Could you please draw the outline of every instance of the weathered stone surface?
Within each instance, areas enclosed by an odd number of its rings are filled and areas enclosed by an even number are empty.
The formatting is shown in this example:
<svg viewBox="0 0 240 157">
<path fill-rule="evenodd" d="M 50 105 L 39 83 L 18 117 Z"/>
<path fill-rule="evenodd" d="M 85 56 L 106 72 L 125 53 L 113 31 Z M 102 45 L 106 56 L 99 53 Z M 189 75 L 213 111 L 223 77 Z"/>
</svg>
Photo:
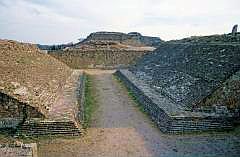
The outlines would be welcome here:
<svg viewBox="0 0 240 157">
<path fill-rule="evenodd" d="M 0 129 L 11 128 L 17 128 L 18 125 L 19 127 L 19 124 L 24 120 L 20 117 L 18 118 L 1 118 L 0 121 Z"/>
<path fill-rule="evenodd" d="M 82 128 L 81 123 L 83 122 L 84 104 L 84 91 L 85 83 L 84 85 L 85 78 L 82 72 L 78 70 L 74 70 L 70 77 L 67 80 L 62 90 L 59 94 L 56 100 L 53 105 L 49 109 L 49 111 L 45 119 L 34 118 L 36 119 L 27 119 L 19 128 L 17 134 L 23 134 L 27 136 L 50 135 L 61 135 L 59 134 L 77 136 L 82 133 Z"/>
<path fill-rule="evenodd" d="M 134 74 L 127 70 L 118 70 L 115 75 L 117 75 L 121 80 L 133 94 L 135 98 L 143 108 L 144 110 L 157 125 L 162 132 L 171 133 L 177 133 L 197 131 L 222 130 L 232 129 L 233 119 L 231 114 L 214 113 L 196 112 L 189 111 L 188 109 L 177 103 L 173 101 L 169 98 L 155 90 L 147 83 L 145 81 L 138 78 Z"/>
<path fill-rule="evenodd" d="M 3 124 L 7 124 L 5 125 L 1 125 L 0 127 L 3 128 L 10 128 L 8 127 L 12 125 L 14 127 L 16 127 L 16 125 L 23 121 L 23 119 L 27 117 L 30 118 L 42 118 L 45 116 L 40 112 L 39 112 L 38 108 L 35 108 L 26 104 L 26 103 L 21 102 L 18 100 L 6 94 L 0 92 L 0 120 Z M 12 124 L 11 124 L 10 120 L 12 120 Z"/>
<path fill-rule="evenodd" d="M 191 108 L 195 106 L 201 102 L 205 98 L 213 93 L 217 89 L 222 86 L 225 81 L 240 69 L 240 46 L 236 45 L 217 45 L 195 44 L 197 45 L 189 44 L 162 44 L 159 48 L 152 53 L 146 55 L 141 59 L 137 62 L 136 66 L 131 67 L 130 70 L 139 78 L 144 80 L 149 83 L 153 89 L 157 91 L 170 99 L 174 102 L 182 106 Z"/>
<path fill-rule="evenodd" d="M 73 47 L 69 47 L 64 49 L 65 50 L 74 50 L 74 49 L 86 51 L 126 51 L 126 53 L 130 51 L 151 51 L 155 50 L 155 48 L 150 46 L 145 46 L 141 45 L 137 46 L 135 44 L 135 46 L 128 43 L 121 43 L 117 41 L 101 40 L 90 40 L 82 43 L 78 44 Z"/>
<path fill-rule="evenodd" d="M 130 65 L 135 63 L 139 58 L 145 54 L 149 53 L 151 51 L 141 50 L 100 50 L 102 49 L 93 50 L 69 49 L 70 50 L 58 51 L 49 51 L 48 53 L 52 56 L 56 58 L 65 63 L 72 68 L 76 69 L 89 68 L 111 69 L 121 67 L 123 68 L 127 67 Z"/>
<path fill-rule="evenodd" d="M 72 73 L 71 69 L 64 64 L 52 57 L 46 54 L 41 53 L 40 50 L 33 45 L 25 43 L 21 43 L 14 41 L 4 40 L 0 40 L 0 88 L 1 86 L 0 92 L 11 97 L 8 99 L 6 99 L 6 103 L 2 103 L 0 106 L 0 109 L 4 109 L 1 113 L 8 112 L 7 108 L 9 108 L 13 111 L 14 106 L 18 105 L 29 106 L 29 108 L 35 108 L 35 110 L 42 114 L 46 114 L 48 112 L 47 108 L 49 108 L 54 102 L 56 98 L 57 93 L 62 87 L 68 76 Z M 17 102 L 8 101 L 12 96 Z M 10 115 L 17 115 L 13 112 L 10 112 Z M 4 101 L 0 95 L 0 101 L 3 102 Z"/>
<path fill-rule="evenodd" d="M 25 144 L 20 143 L 16 145 L 0 144 L 0 156 L 3 157 L 35 157 L 39 156 L 37 154 L 37 145 L 36 143 L 26 144 Z"/>
<path fill-rule="evenodd" d="M 17 134 L 26 134 L 27 136 L 36 135 L 47 135 L 49 134 L 54 135 L 58 134 L 71 135 L 81 135 L 81 125 L 83 110 L 82 104 L 84 103 L 84 79 L 82 79 L 82 71 L 74 71 L 64 64 L 47 54 L 42 54 L 34 45 L 18 43 L 14 41 L 10 41 L 0 40 L 0 88 L 1 86 L 0 95 L 0 129 L 13 128 L 17 128 Z"/>
<path fill-rule="evenodd" d="M 221 44 L 225 45 L 230 44 L 228 45 L 236 44 L 240 44 L 240 33 L 237 32 L 234 37 L 232 34 L 232 33 L 220 35 L 216 35 L 202 36 L 194 36 L 186 38 L 179 40 L 172 40 L 167 43 L 185 43 L 198 44 L 202 43 L 203 44 Z"/>
<path fill-rule="evenodd" d="M 16 89 L 15 90 L 13 93 L 13 94 L 22 96 L 27 95 L 27 88 L 22 86 Z"/>
<path fill-rule="evenodd" d="M 143 55 L 156 49 L 153 45 L 157 45 L 162 42 L 160 38 L 151 37 L 147 37 L 143 36 L 139 33 L 134 32 L 127 34 L 116 32 L 97 32 L 91 34 L 84 40 L 72 46 L 66 48 L 62 50 L 54 51 L 48 51 L 48 55 L 49 54 L 60 60 L 68 65 L 72 68 L 78 69 L 83 68 L 93 68 L 110 69 L 122 67 L 127 67 L 132 64 Z"/>
</svg>

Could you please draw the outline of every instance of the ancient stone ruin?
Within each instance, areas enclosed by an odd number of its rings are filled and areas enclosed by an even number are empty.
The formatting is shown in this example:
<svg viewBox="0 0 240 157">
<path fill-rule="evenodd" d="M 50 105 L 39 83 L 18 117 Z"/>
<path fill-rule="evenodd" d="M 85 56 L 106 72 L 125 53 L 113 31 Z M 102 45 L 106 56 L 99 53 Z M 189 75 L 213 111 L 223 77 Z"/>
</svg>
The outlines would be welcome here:
<svg viewBox="0 0 240 157">
<path fill-rule="evenodd" d="M 115 32 L 97 32 L 91 34 L 84 40 L 72 46 L 66 48 L 62 50 L 53 50 L 47 51 L 50 55 L 65 63 L 72 68 L 78 69 L 83 68 L 97 68 L 108 69 L 121 68 L 125 68 L 134 63 L 143 55 L 154 50 L 156 46 L 164 42 L 160 38 L 143 36 L 139 33 L 134 32 L 127 34 Z"/>
<path fill-rule="evenodd" d="M 236 36 L 238 29 L 238 25 L 234 25 L 232 31 L 232 36 Z"/>
<path fill-rule="evenodd" d="M 91 68 L 101 68 L 120 69 L 115 73 L 133 93 L 139 103 L 157 125 L 162 132 L 173 133 L 196 131 L 219 130 L 230 130 L 239 119 L 240 115 L 240 52 L 240 39 L 238 34 L 234 37 L 230 34 L 186 38 L 181 40 L 177 40 L 164 42 L 154 37 L 146 37 L 136 32 L 127 34 L 112 32 L 98 32 L 92 34 L 86 39 L 81 42 L 59 50 L 48 51 L 48 54 L 42 52 L 34 45 L 5 40 L 0 41 L 0 129 L 13 128 L 17 134 L 38 135 L 53 135 L 57 134 L 74 135 L 80 135 L 82 131 L 84 96 L 85 78 L 82 71 L 72 69 Z M 154 47 L 155 44 L 159 46 Z"/>
<path fill-rule="evenodd" d="M 181 132 L 196 131 L 232 129 L 235 120 L 239 118 L 240 104 L 240 81 L 239 77 L 240 65 L 240 44 L 213 44 L 213 42 L 210 44 L 194 44 L 183 39 L 183 41 L 168 42 L 159 46 L 155 51 L 144 56 L 138 61 L 136 65 L 132 66 L 127 70 L 120 70 L 115 74 L 119 76 L 126 85 L 134 94 L 136 98 L 153 120 L 163 132 Z"/>
<path fill-rule="evenodd" d="M 155 47 L 159 45 L 164 41 L 159 38 L 160 37 L 156 37 L 142 36 L 140 33 L 136 32 L 131 32 L 127 34 L 118 32 L 98 32 L 94 33 L 91 33 L 86 39 L 81 42 L 82 43 L 92 40 L 103 41 L 116 41 L 127 45 L 140 46 L 150 46 Z"/>
<path fill-rule="evenodd" d="M 16 130 L 18 134 L 36 135 L 55 134 L 64 134 L 77 135 L 81 133 L 81 107 L 83 103 L 81 97 L 84 86 L 83 76 L 80 71 L 74 71 L 61 62 L 46 54 L 41 53 L 34 45 L 19 43 L 14 41 L 0 40 L 0 121 L 0 129 L 12 128 Z"/>
</svg>

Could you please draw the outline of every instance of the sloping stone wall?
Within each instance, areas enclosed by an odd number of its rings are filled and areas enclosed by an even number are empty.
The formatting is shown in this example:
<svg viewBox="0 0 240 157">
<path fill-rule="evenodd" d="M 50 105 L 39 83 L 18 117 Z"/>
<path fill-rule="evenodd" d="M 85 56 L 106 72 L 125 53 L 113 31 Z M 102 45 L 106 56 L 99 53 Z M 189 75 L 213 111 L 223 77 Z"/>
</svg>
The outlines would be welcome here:
<svg viewBox="0 0 240 157">
<path fill-rule="evenodd" d="M 8 95 L 8 96 L 26 104 L 28 104 L 30 110 L 34 110 L 36 107 L 43 115 L 47 114 L 48 110 L 55 101 L 56 96 L 59 90 L 63 87 L 64 83 L 68 77 L 72 72 L 70 68 L 61 62 L 54 58 L 48 55 L 43 53 L 35 46 L 31 44 L 24 43 L 20 43 L 15 41 L 5 40 L 0 40 L 0 92 Z M 9 106 L 13 107 L 16 105 L 11 105 Z M 5 103 L 5 107 L 8 108 L 8 107 Z"/>
<path fill-rule="evenodd" d="M 215 106 L 226 105 L 230 111 L 234 112 L 236 115 L 234 116 L 240 118 L 240 71 L 238 71 L 223 83 L 223 85 L 221 86 L 215 91 L 210 95 L 201 101 L 201 103 L 197 104 L 196 108 L 203 107 L 203 106 L 205 107 L 212 106 L 212 104 L 215 104 Z"/>
<path fill-rule="evenodd" d="M 221 87 L 225 81 L 231 77 L 235 73 L 240 70 L 240 45 L 235 45 L 223 44 L 219 45 L 207 44 L 171 44 L 167 43 L 161 45 L 153 52 L 146 55 L 139 60 L 135 66 L 131 66 L 130 70 L 138 77 L 145 80 L 150 86 L 159 92 L 177 103 L 190 108 L 197 106 L 204 98 L 212 94 L 217 89 Z M 240 89 L 234 89 L 235 92 Z"/>
<path fill-rule="evenodd" d="M 131 64 L 133 64 L 143 55 L 149 52 L 150 51 L 130 51 L 118 50 L 120 51 L 114 50 L 100 50 L 88 51 L 80 50 L 74 49 L 76 50 L 53 51 L 49 51 L 48 54 L 58 59 L 69 66 L 74 69 L 93 68 L 112 69 L 120 67 L 127 67 Z"/>
<path fill-rule="evenodd" d="M 156 124 L 162 132 L 169 133 L 175 133 L 203 131 L 216 130 L 225 130 L 232 129 L 232 120 L 231 115 L 220 115 L 215 113 L 193 112 L 189 111 L 185 108 L 180 105 L 175 103 L 166 97 L 158 93 L 148 85 L 142 80 L 137 79 L 130 71 L 126 70 L 119 70 L 114 74 L 119 77 L 126 86 L 134 95 L 136 99 L 143 108 L 144 110 Z"/>
<path fill-rule="evenodd" d="M 34 118 L 36 119 L 29 119 L 24 122 L 19 128 L 16 135 L 34 136 L 45 135 L 63 135 L 78 136 L 82 134 L 82 126 L 84 114 L 84 108 L 83 108 L 85 101 L 85 96 L 84 92 L 85 88 L 85 77 L 81 70 L 74 70 L 71 76 L 67 80 L 63 89 L 58 97 L 57 101 L 53 104 L 51 109 L 49 111 L 48 116 L 44 119 Z"/>
</svg>

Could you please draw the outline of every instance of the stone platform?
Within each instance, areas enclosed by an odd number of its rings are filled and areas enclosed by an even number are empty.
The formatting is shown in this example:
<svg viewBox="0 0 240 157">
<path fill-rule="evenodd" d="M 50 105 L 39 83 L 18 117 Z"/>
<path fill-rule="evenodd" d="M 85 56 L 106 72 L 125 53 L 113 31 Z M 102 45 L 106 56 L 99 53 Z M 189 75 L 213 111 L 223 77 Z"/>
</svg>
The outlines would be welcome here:
<svg viewBox="0 0 240 157">
<path fill-rule="evenodd" d="M 17 134 L 24 134 L 28 136 L 35 135 L 56 135 L 60 134 L 69 135 L 80 135 L 82 128 L 81 123 L 83 119 L 83 115 L 84 93 L 84 74 L 79 70 L 74 70 L 70 77 L 67 80 L 62 90 L 59 92 L 56 100 L 49 110 L 48 114 L 45 119 L 40 119 L 38 118 L 27 120 L 20 127 Z"/>
<path fill-rule="evenodd" d="M 219 130 L 217 131 L 225 130 L 229 130 L 233 128 L 232 119 L 231 115 L 221 115 L 216 113 L 194 112 L 190 111 L 185 107 L 180 104 L 176 103 L 167 97 L 157 92 L 152 88 L 144 81 L 136 78 L 136 76 L 131 72 L 127 70 L 119 70 L 114 74 L 121 79 L 121 80 L 133 94 L 138 102 L 142 106 L 144 110 L 151 118 L 157 125 L 162 132 L 169 133 L 177 133 L 197 131 L 202 131 Z"/>
</svg>

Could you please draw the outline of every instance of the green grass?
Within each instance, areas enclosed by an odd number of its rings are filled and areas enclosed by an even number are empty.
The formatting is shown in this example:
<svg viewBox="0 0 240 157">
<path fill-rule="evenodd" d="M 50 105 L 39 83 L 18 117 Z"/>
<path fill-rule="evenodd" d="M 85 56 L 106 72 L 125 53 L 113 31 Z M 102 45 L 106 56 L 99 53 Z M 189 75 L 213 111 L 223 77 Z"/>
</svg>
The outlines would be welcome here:
<svg viewBox="0 0 240 157">
<path fill-rule="evenodd" d="M 96 93 L 93 85 L 93 81 L 90 75 L 88 75 L 86 76 L 85 85 L 85 95 L 84 112 L 84 122 L 83 126 L 84 128 L 88 128 L 90 125 L 90 124 L 92 117 L 94 110 L 95 112 L 96 106 Z"/>
<path fill-rule="evenodd" d="M 126 87 L 124 83 L 118 76 L 114 75 L 113 74 L 113 78 L 118 81 L 122 88 L 123 88 L 127 91 L 128 95 L 135 103 L 138 109 L 143 113 L 147 115 L 147 114 L 143 107 L 137 99 L 135 95 L 131 90 Z"/>
</svg>

